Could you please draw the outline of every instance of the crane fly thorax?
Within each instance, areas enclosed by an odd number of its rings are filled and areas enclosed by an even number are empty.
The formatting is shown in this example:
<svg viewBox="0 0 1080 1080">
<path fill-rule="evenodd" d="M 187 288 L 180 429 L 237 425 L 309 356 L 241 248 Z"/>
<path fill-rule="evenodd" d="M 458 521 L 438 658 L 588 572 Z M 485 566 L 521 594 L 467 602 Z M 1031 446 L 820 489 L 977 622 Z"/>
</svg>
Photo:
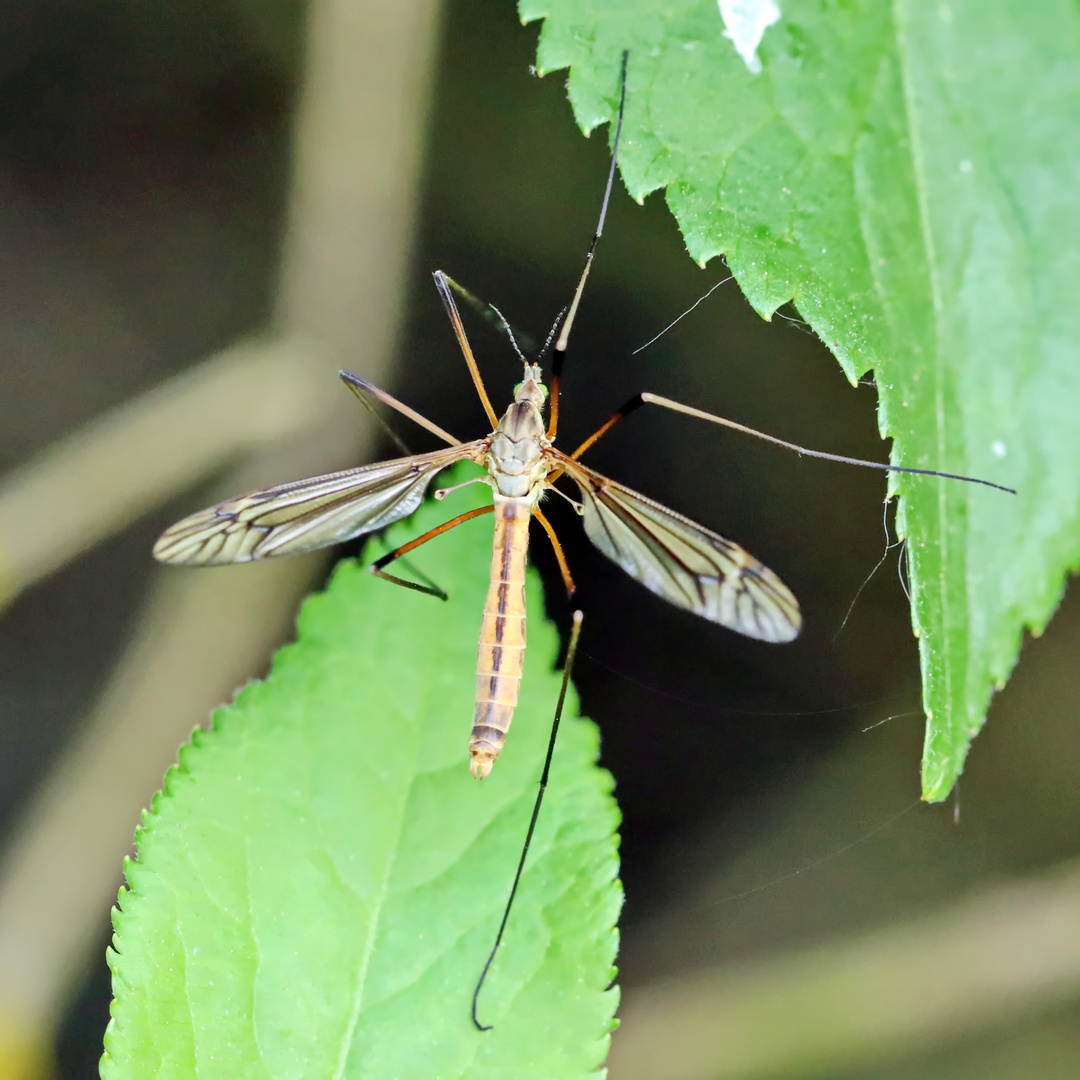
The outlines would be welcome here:
<svg viewBox="0 0 1080 1080">
<path fill-rule="evenodd" d="M 547 474 L 548 468 L 543 451 L 548 442 L 543 419 L 536 397 L 542 402 L 542 392 L 529 392 L 539 385 L 530 379 L 518 387 L 514 403 L 507 409 L 491 439 L 488 455 L 488 468 L 497 492 L 505 497 L 518 498 L 539 492 L 539 484 Z"/>
</svg>

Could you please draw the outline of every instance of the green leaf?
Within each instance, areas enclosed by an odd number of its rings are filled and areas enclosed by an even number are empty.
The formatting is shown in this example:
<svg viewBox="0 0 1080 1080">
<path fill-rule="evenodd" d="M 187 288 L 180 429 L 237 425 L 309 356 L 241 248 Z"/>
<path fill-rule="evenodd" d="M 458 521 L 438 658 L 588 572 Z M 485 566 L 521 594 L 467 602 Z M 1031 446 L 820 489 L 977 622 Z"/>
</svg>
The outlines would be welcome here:
<svg viewBox="0 0 1080 1080">
<path fill-rule="evenodd" d="M 560 682 L 555 629 L 543 621 L 539 584 L 530 577 L 531 642 L 519 708 L 503 756 L 483 783 L 469 776 L 467 747 L 479 623 L 490 563 L 490 518 L 463 525 L 421 550 L 414 559 L 450 593 L 449 603 L 386 584 L 350 561 L 340 564 L 328 589 L 304 603 L 297 642 L 279 651 L 267 680 L 249 685 L 215 715 L 212 732 L 196 731 L 143 821 L 114 919 L 114 1000 L 101 1071 L 104 1080 L 279 1078 L 583 1077 L 595 1074 L 606 1054 L 618 990 L 610 989 L 620 902 L 610 776 L 595 765 L 599 737 L 591 722 L 567 717 L 561 731 L 548 794 L 503 947 L 481 998 L 481 1018 L 495 1029 L 481 1034 L 469 1019 L 472 991 L 494 939 L 529 818 Z M 445 507 L 429 504 L 389 536 L 397 544 L 446 518 Z M 479 505 L 483 494 L 471 486 L 454 500 Z"/>
<path fill-rule="evenodd" d="M 1007 0 L 904 0 L 895 3 L 780 0 L 781 18 L 764 32 L 759 51 L 763 72 L 754 75 L 726 36 L 716 0 L 662 3 L 657 0 L 521 0 L 522 19 L 545 18 L 538 51 L 541 71 L 570 67 L 569 93 L 578 121 L 587 131 L 616 113 L 621 50 L 631 50 L 620 171 L 636 199 L 663 186 L 692 256 L 702 262 L 723 253 L 752 305 L 766 317 L 791 298 L 853 380 L 873 370 L 879 392 L 881 434 L 893 438 L 892 463 L 982 477 L 1019 489 L 1017 498 L 960 482 L 897 475 L 898 527 L 908 540 L 913 625 L 920 642 L 927 730 L 923 768 L 924 798 L 943 799 L 961 771 L 969 743 L 983 723 L 993 688 L 1003 686 L 1017 658 L 1023 627 L 1041 633 L 1059 601 L 1067 571 L 1080 565 L 1080 211 L 1076 191 L 1080 160 L 1080 9 L 1065 0 L 1022 6 Z"/>
</svg>

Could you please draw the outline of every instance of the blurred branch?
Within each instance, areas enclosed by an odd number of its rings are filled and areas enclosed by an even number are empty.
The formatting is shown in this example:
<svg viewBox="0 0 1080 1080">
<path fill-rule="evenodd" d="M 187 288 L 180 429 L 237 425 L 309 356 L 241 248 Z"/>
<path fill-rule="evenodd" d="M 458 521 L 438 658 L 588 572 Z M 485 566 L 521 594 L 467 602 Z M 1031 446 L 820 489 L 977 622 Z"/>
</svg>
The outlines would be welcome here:
<svg viewBox="0 0 1080 1080">
<path fill-rule="evenodd" d="M 728 966 L 627 992 L 610 1059 L 611 1080 L 741 1080 L 823 1073 L 854 1067 L 1014 1020 L 1018 1013 L 1043 1008 L 1080 994 L 1080 866 L 1072 864 L 1044 877 L 987 891 L 931 916 L 756 963 Z"/>
<path fill-rule="evenodd" d="M 376 13 L 371 4 L 325 2 L 312 8 L 310 32 L 321 62 L 308 67 L 306 107 L 296 137 L 300 167 L 293 183 L 291 223 L 281 277 L 277 320 L 285 339 L 244 342 L 98 419 L 54 445 L 0 481 L 0 608 L 23 590 L 154 507 L 257 448 L 320 423 L 339 388 L 327 376 L 337 364 L 362 355 L 384 356 L 391 346 L 396 325 L 397 294 L 406 250 L 401 231 L 409 189 L 400 182 L 417 171 L 425 92 L 424 42 L 432 39 L 434 0 L 421 0 Z M 386 30 L 414 43 L 410 76 L 401 78 L 403 56 L 397 49 L 357 48 L 358 41 L 379 41 L 380 17 Z M 343 75 L 363 52 L 365 92 L 380 105 L 362 115 Z M 377 90 L 397 83 L 398 93 L 388 98 Z"/>
<path fill-rule="evenodd" d="M 0 489 L 0 539 L 11 591 L 24 587 L 155 504 L 258 446 L 266 447 L 228 480 L 230 490 L 342 466 L 363 451 L 358 415 L 332 375 L 344 362 L 379 380 L 390 367 L 415 206 L 437 0 L 313 0 L 308 15 L 305 81 L 297 122 L 294 175 L 276 318 L 277 343 L 243 345 L 91 426 L 16 473 Z M 286 633 L 297 602 L 322 563 L 315 557 L 214 572 L 167 572 L 151 593 L 132 640 L 89 721 L 32 803 L 0 868 L 0 1065 L 6 1080 L 42 1075 L 46 1067 L 42 1054 L 72 986 L 93 953 L 141 807 L 147 804 L 178 744 L 231 689 L 263 668 L 269 651 Z"/>
<path fill-rule="evenodd" d="M 256 449 L 318 424 L 336 387 L 312 359 L 314 346 L 297 340 L 242 343 L 101 417 L 52 446 L 0 480 L 0 605 L 146 512 Z"/>
</svg>

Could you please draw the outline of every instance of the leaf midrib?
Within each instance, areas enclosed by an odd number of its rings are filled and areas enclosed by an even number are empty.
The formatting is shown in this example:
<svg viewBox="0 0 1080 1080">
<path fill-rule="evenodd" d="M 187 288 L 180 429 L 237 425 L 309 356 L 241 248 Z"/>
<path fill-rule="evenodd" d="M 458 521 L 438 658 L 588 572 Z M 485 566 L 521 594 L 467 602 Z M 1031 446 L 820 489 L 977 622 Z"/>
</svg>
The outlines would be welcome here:
<svg viewBox="0 0 1080 1080">
<path fill-rule="evenodd" d="M 376 901 L 371 914 L 368 933 L 361 962 L 358 968 L 351 1012 L 343 1038 L 337 1065 L 333 1074 L 333 1080 L 342 1080 L 363 1007 L 366 978 L 377 935 L 382 910 L 389 891 L 389 885 L 401 846 L 402 830 L 408 804 L 418 773 L 414 762 L 408 783 L 400 801 L 391 856 L 387 861 Z M 423 709 L 418 708 L 415 715 L 419 717 L 426 715 L 431 692 L 431 683 L 429 679 L 423 695 L 425 700 Z"/>
<path fill-rule="evenodd" d="M 943 360 L 940 346 L 943 305 L 938 260 L 930 221 L 928 183 L 911 68 L 911 53 L 902 12 L 905 0 L 892 0 L 891 11 L 900 69 L 905 124 L 908 134 L 922 245 L 927 264 L 934 318 L 933 336 L 934 418 L 938 462 L 945 463 L 944 381 Z M 951 625 L 949 609 L 950 599 L 945 580 L 948 557 L 947 496 L 944 481 L 937 482 L 937 504 L 939 555 L 937 589 L 941 612 L 941 626 Z M 946 700 L 952 701 L 952 670 L 951 657 L 946 649 L 939 653 Z M 929 688 L 924 684 L 923 697 L 925 708 Z M 918 607 L 912 606 L 913 615 L 918 619 Z"/>
</svg>

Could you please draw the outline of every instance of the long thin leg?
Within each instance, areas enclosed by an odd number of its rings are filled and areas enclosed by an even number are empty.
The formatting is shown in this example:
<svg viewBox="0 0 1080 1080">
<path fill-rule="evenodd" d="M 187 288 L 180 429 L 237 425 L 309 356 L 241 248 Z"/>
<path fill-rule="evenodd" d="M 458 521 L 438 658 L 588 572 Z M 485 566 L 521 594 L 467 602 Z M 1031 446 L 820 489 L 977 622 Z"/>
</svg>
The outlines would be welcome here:
<svg viewBox="0 0 1080 1080">
<path fill-rule="evenodd" d="M 552 525 L 543 513 L 538 509 L 534 509 L 533 515 L 545 531 L 552 545 L 556 558 L 567 592 L 568 598 L 572 598 L 576 591 L 576 586 L 574 582 L 563 550 Z"/>
<path fill-rule="evenodd" d="M 584 453 L 621 420 L 644 404 L 643 395 L 639 394 L 622 406 L 568 456 L 574 459 L 579 459 Z"/>
<path fill-rule="evenodd" d="M 482 404 L 493 428 L 497 427 L 498 421 L 482 380 L 455 301 L 446 276 L 442 271 L 436 271 L 433 275 L 437 287 L 453 327 L 456 336 Z"/>
<path fill-rule="evenodd" d="M 392 438 L 403 450 L 406 455 L 412 453 L 408 448 L 373 409 L 367 395 L 373 397 L 409 418 L 450 445 L 462 445 L 460 441 L 431 421 L 367 380 L 346 370 L 340 370 L 339 376 L 362 403 L 388 431 Z"/>
<path fill-rule="evenodd" d="M 645 404 L 654 404 L 680 413 L 712 422 L 796 452 L 801 455 L 890 472 L 934 476 L 982 485 L 1011 494 L 1017 493 L 1014 489 L 983 479 L 935 470 L 895 466 L 890 464 L 860 459 L 813 450 L 783 440 L 738 423 L 648 392 L 643 392 L 631 399 L 618 410 L 569 456 L 576 460 L 618 422 Z"/>
<path fill-rule="evenodd" d="M 562 352 L 566 351 L 571 330 L 595 254 L 596 249 L 604 227 L 617 163 L 618 146 L 621 134 L 625 106 L 626 88 L 626 76 L 629 52 L 625 49 L 622 55 L 620 82 L 620 101 L 610 169 L 597 228 L 587 253 L 585 265 L 571 304 L 570 309 L 556 345 L 556 351 Z"/>
<path fill-rule="evenodd" d="M 554 749 L 578 643 L 583 619 L 582 611 L 575 611 L 572 617 L 572 627 L 561 687 L 557 703 L 544 764 L 529 826 L 506 906 L 494 945 L 484 966 L 474 992 L 472 1006 L 472 1021 L 479 1031 L 490 1031 L 494 1025 L 482 1025 L 478 1018 L 478 999 L 503 938 L 513 904 L 520 882 L 549 778 Z"/>
<path fill-rule="evenodd" d="M 537 344 L 532 337 L 519 329 L 512 327 L 495 305 L 489 303 L 476 296 L 459 283 L 444 273 L 443 277 L 452 290 L 489 323 L 506 334 L 514 348 L 523 362 L 528 362 L 522 352 L 522 348 L 529 351 L 535 350 Z"/>
<path fill-rule="evenodd" d="M 620 100 L 610 166 L 600 214 L 595 234 L 587 252 L 585 265 L 556 345 L 552 368 L 552 384 L 550 396 L 550 419 L 547 438 L 554 438 L 558 426 L 559 398 L 562 366 L 571 331 L 606 219 L 617 163 L 618 150 L 623 123 L 626 95 L 626 79 L 629 51 L 623 50 L 620 80 Z"/>
<path fill-rule="evenodd" d="M 370 572 L 379 577 L 401 586 L 446 600 L 448 596 L 442 589 L 423 585 L 400 578 L 385 572 L 382 567 L 407 554 L 428 541 L 466 521 L 493 511 L 494 505 L 489 505 L 463 513 L 403 545 L 372 563 L 369 567 Z"/>
</svg>

